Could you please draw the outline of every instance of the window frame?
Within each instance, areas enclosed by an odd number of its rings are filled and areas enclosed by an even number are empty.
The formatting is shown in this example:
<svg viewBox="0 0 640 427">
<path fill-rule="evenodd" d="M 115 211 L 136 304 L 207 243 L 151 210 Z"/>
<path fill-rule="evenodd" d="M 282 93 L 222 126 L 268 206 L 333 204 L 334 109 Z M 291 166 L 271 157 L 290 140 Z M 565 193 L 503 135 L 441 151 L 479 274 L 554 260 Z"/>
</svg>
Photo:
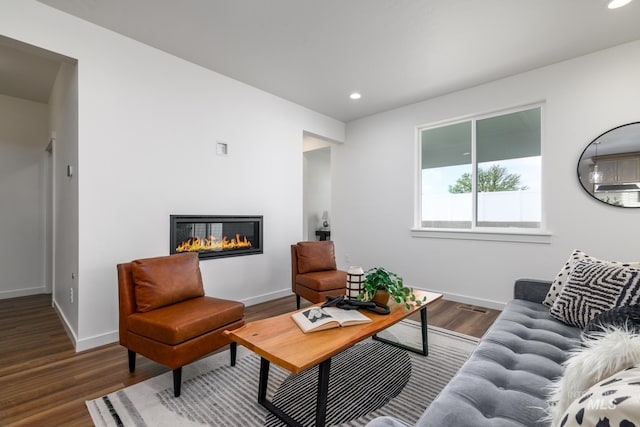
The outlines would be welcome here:
<svg viewBox="0 0 640 427">
<path fill-rule="evenodd" d="M 416 186 L 414 208 L 414 226 L 411 230 L 412 237 L 425 237 L 429 238 L 500 241 L 531 243 L 551 243 L 551 233 L 547 231 L 544 204 L 545 185 L 544 187 L 544 143 L 545 105 L 544 101 L 537 102 L 483 113 L 471 114 L 466 116 L 415 126 L 416 162 Z M 538 228 L 522 227 L 478 227 L 477 211 L 478 207 L 477 180 L 477 142 L 476 137 L 477 121 L 524 111 L 540 108 L 540 155 L 541 159 L 540 172 L 541 179 L 540 186 L 540 223 Z M 444 228 L 422 227 L 422 131 L 456 124 L 471 121 L 471 161 L 472 177 L 472 209 L 471 228 Z"/>
</svg>

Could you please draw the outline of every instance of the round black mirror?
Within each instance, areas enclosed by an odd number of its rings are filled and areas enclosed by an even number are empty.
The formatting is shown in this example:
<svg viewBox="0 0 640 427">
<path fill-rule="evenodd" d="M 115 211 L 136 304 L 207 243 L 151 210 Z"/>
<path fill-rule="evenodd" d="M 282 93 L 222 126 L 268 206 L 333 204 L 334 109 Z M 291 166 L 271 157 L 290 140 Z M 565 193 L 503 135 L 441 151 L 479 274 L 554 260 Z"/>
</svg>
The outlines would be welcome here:
<svg viewBox="0 0 640 427">
<path fill-rule="evenodd" d="M 586 192 L 596 199 L 611 206 L 626 207 L 640 207 L 640 122 L 635 122 L 616 127 L 603 133 L 593 140 L 584 150 L 579 160 L 577 169 L 579 181 Z"/>
</svg>

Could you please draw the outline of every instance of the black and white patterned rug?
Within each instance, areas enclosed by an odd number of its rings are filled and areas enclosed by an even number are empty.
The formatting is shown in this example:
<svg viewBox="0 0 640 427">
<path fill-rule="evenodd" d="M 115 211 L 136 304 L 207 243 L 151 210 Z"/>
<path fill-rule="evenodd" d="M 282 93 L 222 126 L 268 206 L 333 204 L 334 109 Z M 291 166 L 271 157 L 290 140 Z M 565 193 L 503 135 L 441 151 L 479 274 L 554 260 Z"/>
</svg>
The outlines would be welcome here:
<svg viewBox="0 0 640 427">
<path fill-rule="evenodd" d="M 435 327 L 429 327 L 429 356 L 425 357 L 377 341 L 367 340 L 332 358 L 327 409 L 327 426 L 359 426 L 378 416 L 390 415 L 412 425 L 466 360 L 477 344 L 477 339 Z M 171 371 L 159 376 L 91 401 L 85 402 L 96 426 L 281 426 L 281 422 L 257 403 L 260 357 L 239 346 L 236 367 L 230 367 L 228 351 L 213 355 L 184 367 L 181 397 L 174 399 Z M 314 425 L 317 391 L 317 367 L 294 376 L 272 363 L 270 373 L 267 397 L 304 425 Z M 415 346 L 420 342 L 419 323 L 404 321 L 384 332 L 386 338 L 395 338 Z"/>
</svg>

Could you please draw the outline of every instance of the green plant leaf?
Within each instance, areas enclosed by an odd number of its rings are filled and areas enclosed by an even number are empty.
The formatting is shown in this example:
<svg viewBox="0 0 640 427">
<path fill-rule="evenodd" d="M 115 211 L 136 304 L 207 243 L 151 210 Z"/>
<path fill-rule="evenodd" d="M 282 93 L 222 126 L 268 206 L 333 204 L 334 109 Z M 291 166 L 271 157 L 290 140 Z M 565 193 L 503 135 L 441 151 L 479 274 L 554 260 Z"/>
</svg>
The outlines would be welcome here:
<svg viewBox="0 0 640 427">
<path fill-rule="evenodd" d="M 384 290 L 388 292 L 391 299 L 397 303 L 403 303 L 407 309 L 411 308 L 410 302 L 420 305 L 422 301 L 418 301 L 414 294 L 413 288 L 405 287 L 402 277 L 381 267 L 376 267 L 367 270 L 363 283 L 363 291 L 358 295 L 358 299 L 366 301 L 371 300 L 374 296 L 377 290 Z"/>
</svg>

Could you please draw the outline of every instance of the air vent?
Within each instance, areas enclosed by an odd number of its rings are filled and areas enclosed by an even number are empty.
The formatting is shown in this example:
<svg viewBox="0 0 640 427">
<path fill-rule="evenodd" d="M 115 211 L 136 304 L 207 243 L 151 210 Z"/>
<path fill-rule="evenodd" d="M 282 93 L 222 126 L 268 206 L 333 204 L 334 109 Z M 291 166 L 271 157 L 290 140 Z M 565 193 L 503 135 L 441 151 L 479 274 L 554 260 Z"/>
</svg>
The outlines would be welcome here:
<svg viewBox="0 0 640 427">
<path fill-rule="evenodd" d="M 466 311 L 479 313 L 482 314 L 487 314 L 487 310 L 469 305 L 459 305 L 458 304 L 457 309 Z"/>
</svg>

